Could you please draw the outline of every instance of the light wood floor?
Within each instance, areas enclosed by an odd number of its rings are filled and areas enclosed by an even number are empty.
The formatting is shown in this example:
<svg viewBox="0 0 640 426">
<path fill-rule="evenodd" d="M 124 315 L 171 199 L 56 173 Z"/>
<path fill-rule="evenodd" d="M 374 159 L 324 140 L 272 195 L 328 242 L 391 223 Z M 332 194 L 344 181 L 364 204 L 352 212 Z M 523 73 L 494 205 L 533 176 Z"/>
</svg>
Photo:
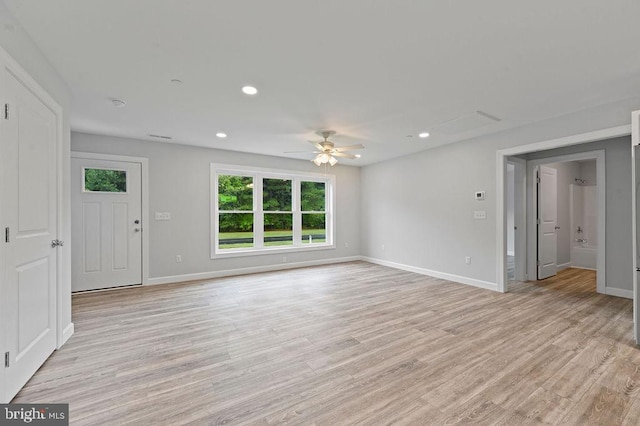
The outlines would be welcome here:
<svg viewBox="0 0 640 426">
<path fill-rule="evenodd" d="M 487 424 L 640 425 L 640 351 L 632 342 L 632 301 L 595 293 L 595 273 L 568 269 L 558 276 L 539 283 L 514 284 L 506 295 L 361 262 L 352 263 L 197 282 L 76 295 L 72 300 L 76 335 L 42 367 L 13 402 L 69 402 L 72 425 L 151 424 L 305 424 L 328 425 L 365 424 Z"/>
</svg>

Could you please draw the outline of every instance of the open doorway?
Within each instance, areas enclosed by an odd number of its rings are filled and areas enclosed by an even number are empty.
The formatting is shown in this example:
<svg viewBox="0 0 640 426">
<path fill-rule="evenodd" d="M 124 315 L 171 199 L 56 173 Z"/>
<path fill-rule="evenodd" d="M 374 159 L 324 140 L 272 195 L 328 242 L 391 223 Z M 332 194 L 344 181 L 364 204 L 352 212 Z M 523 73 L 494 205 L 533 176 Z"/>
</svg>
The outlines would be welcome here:
<svg viewBox="0 0 640 426">
<path fill-rule="evenodd" d="M 507 254 L 507 275 L 509 281 L 522 281 L 526 280 L 526 234 L 525 197 L 526 187 L 525 183 L 526 169 L 526 161 L 516 157 L 511 157 L 507 159 L 506 180 L 506 212 L 507 230 L 506 234 L 507 240 L 506 246 Z"/>
<path fill-rule="evenodd" d="M 596 292 L 605 293 L 605 273 L 606 245 L 597 243 L 605 241 L 606 226 L 605 213 L 606 199 L 605 195 L 606 179 L 604 150 L 599 150 L 531 160 L 527 161 L 527 173 L 531 182 L 527 189 L 528 276 L 533 280 L 541 280 L 554 276 L 560 271 L 570 268 L 590 269 L 596 271 Z"/>
</svg>

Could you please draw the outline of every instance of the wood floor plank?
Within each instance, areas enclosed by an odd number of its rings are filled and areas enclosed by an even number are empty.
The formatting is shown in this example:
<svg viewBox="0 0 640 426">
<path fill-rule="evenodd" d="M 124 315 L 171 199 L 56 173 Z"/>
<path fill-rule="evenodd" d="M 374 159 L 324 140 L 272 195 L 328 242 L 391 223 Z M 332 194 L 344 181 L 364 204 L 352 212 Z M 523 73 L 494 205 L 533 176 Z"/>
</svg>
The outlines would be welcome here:
<svg viewBox="0 0 640 426">
<path fill-rule="evenodd" d="M 640 352 L 632 340 L 632 301 L 595 293 L 595 272 L 569 269 L 541 282 L 514 283 L 506 295 L 364 262 L 350 263 L 159 286 L 131 288 L 73 295 L 73 319 L 77 333 L 52 356 L 12 402 L 69 402 L 72 425 L 116 425 L 247 424 L 260 425 L 493 424 L 497 425 L 578 424 L 636 425 L 640 419 Z"/>
</svg>

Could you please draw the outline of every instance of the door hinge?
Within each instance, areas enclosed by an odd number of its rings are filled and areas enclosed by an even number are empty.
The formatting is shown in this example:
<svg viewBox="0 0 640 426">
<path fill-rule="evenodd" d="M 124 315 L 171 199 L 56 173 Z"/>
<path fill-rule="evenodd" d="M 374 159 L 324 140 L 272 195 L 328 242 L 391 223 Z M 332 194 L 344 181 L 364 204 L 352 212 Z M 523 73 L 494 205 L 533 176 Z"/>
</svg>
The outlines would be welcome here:
<svg viewBox="0 0 640 426">
<path fill-rule="evenodd" d="M 536 219 L 536 224 L 539 225 L 540 225 L 540 219 Z"/>
<path fill-rule="evenodd" d="M 6 368 L 10 367 L 10 352 L 5 352 L 5 368 Z"/>
<path fill-rule="evenodd" d="M 4 118 L 7 119 L 9 118 L 9 104 L 5 104 L 4 109 Z"/>
<path fill-rule="evenodd" d="M 541 261 L 538 260 L 537 262 L 537 266 L 541 266 Z"/>
<path fill-rule="evenodd" d="M 5 243 L 9 243 L 10 241 L 10 229 L 11 228 L 7 227 L 5 229 Z"/>
</svg>

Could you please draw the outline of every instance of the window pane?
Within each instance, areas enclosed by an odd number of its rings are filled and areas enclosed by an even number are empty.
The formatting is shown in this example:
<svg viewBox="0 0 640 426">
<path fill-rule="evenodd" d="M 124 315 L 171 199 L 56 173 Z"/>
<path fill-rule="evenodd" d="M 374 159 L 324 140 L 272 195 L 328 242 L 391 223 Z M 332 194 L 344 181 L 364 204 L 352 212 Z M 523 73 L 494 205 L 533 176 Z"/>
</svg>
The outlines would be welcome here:
<svg viewBox="0 0 640 426">
<path fill-rule="evenodd" d="M 301 184 L 301 211 L 325 211 L 325 182 L 307 182 L 303 181 Z"/>
<path fill-rule="evenodd" d="M 239 210 L 253 211 L 253 178 L 249 176 L 218 175 L 218 191 L 219 203 L 218 208 L 220 211 Z"/>
<path fill-rule="evenodd" d="M 253 247 L 254 243 L 254 233 L 253 231 L 254 217 L 253 213 L 224 213 L 219 215 L 219 248 L 223 249 L 242 248 Z"/>
<path fill-rule="evenodd" d="M 293 214 L 273 213 L 264 213 L 264 246 L 274 246 L 293 245 L 293 229 L 292 225 L 293 221 Z"/>
<path fill-rule="evenodd" d="M 292 207 L 292 180 L 272 179 L 263 179 L 263 211 L 291 211 Z"/>
<path fill-rule="evenodd" d="M 326 243 L 326 224 L 325 214 L 302 214 L 302 243 L 307 244 Z"/>
<path fill-rule="evenodd" d="M 126 171 L 118 170 L 97 169 L 85 168 L 85 173 L 84 190 L 88 192 L 118 192 L 122 193 L 126 192 Z"/>
</svg>

